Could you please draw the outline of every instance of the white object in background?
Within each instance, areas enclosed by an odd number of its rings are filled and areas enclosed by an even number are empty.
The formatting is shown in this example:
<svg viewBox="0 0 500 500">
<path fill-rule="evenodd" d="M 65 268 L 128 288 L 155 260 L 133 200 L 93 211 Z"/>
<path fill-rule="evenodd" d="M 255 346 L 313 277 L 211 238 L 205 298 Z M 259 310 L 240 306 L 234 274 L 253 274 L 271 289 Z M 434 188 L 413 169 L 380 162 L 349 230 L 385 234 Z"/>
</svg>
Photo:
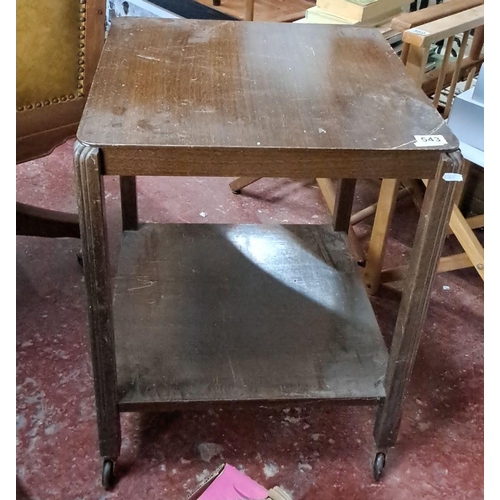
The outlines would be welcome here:
<svg viewBox="0 0 500 500">
<path fill-rule="evenodd" d="M 128 0 L 124 1 L 118 0 L 108 0 L 108 10 L 107 8 L 109 19 L 111 20 L 115 17 L 147 17 L 170 18 L 179 18 L 181 17 L 146 0 Z"/>
<path fill-rule="evenodd" d="M 460 94 L 454 99 L 448 121 L 448 125 L 452 131 L 460 141 L 460 148 L 463 155 L 466 159 L 484 168 L 484 64 L 483 64 L 475 87 L 468 90 Z"/>
<path fill-rule="evenodd" d="M 474 91 L 473 98 L 473 100 L 482 103 L 484 106 L 484 64 L 483 64 L 480 71 Z"/>
</svg>

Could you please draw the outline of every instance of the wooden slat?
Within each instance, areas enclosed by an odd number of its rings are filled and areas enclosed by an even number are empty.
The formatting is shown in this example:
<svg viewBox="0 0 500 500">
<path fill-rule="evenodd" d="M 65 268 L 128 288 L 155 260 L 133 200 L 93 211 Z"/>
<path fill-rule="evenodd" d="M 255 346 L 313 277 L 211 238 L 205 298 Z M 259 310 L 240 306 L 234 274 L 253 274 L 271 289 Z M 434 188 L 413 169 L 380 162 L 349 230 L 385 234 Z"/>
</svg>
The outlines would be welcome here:
<svg viewBox="0 0 500 500">
<path fill-rule="evenodd" d="M 406 64 L 406 72 L 412 77 L 414 81 L 416 86 L 420 88 L 424 79 L 426 65 L 428 60 L 429 48 L 427 47 L 417 47 L 409 44 L 409 49 Z"/>
<path fill-rule="evenodd" d="M 471 217 L 466 219 L 467 223 L 471 229 L 475 229 L 479 228 L 484 227 L 484 214 L 480 215 L 479 215 Z"/>
<path fill-rule="evenodd" d="M 465 268 L 472 267 L 473 265 L 467 254 L 465 252 L 440 258 L 436 272 L 441 273 L 448 272 Z M 401 266 L 394 268 L 389 268 L 381 272 L 381 283 L 389 283 L 403 280 L 406 278 L 408 270 L 408 266 Z"/>
<path fill-rule="evenodd" d="M 332 179 L 328 178 L 317 178 L 316 181 L 324 199 L 330 213 L 333 214 L 335 205 L 336 193 L 335 184 Z"/>
<path fill-rule="evenodd" d="M 455 89 L 459 79 L 461 64 L 463 60 L 470 32 L 471 31 L 465 31 L 463 35 L 462 41 L 459 52 L 456 62 L 456 65 L 452 80 L 449 89 L 445 109 L 443 113 L 443 117 L 444 119 L 448 118 L 449 113 L 451 109 L 452 102 L 454 98 Z"/>
<path fill-rule="evenodd" d="M 485 0 L 453 0 L 438 5 L 430 6 L 430 7 L 413 12 L 401 14 L 393 19 L 391 23 L 391 28 L 397 30 L 402 31 L 431 22 L 436 20 L 483 4 Z"/>
<path fill-rule="evenodd" d="M 379 196 L 377 209 L 374 222 L 366 259 L 366 265 L 364 282 L 369 293 L 374 295 L 377 291 L 380 283 L 380 275 L 382 268 L 385 247 L 388 235 L 389 226 L 393 213 L 395 205 L 397 192 L 400 182 L 396 179 L 383 179 Z"/>
<path fill-rule="evenodd" d="M 355 225 L 376 213 L 376 208 L 377 210 L 378 202 L 368 206 L 358 212 L 353 214 L 350 221 L 351 225 Z M 397 196 L 397 200 L 399 200 L 406 196 L 410 195 L 410 189 L 403 188 L 398 191 Z"/>
<path fill-rule="evenodd" d="M 247 21 L 253 21 L 254 17 L 254 0 L 245 0 L 245 9 L 244 20 Z"/>
<path fill-rule="evenodd" d="M 484 249 L 480 243 L 457 206 L 454 205 L 450 221 L 450 227 L 473 264 L 481 278 L 484 280 Z"/>
<path fill-rule="evenodd" d="M 440 96 L 442 91 L 447 69 L 448 61 L 449 63 L 449 58 L 454 41 L 454 37 L 452 36 L 448 38 L 446 46 L 445 53 L 443 57 L 440 69 L 438 80 L 436 85 L 435 94 L 433 100 L 433 104 L 437 109 L 439 102 Z"/>
<path fill-rule="evenodd" d="M 434 94 L 439 73 L 439 67 L 425 74 L 422 85 L 422 90 L 429 96 Z M 484 58 L 482 57 L 478 60 L 472 59 L 469 57 L 465 57 L 462 62 L 459 77 L 459 81 L 462 81 L 468 73 L 470 69 L 474 68 L 477 70 L 483 62 Z M 455 62 L 451 62 L 448 66 L 443 86 L 445 88 L 450 85 L 456 67 Z"/>
<path fill-rule="evenodd" d="M 419 26 L 418 30 L 422 33 L 412 32 L 412 30 L 407 30 L 403 32 L 402 41 L 417 47 L 428 47 L 432 44 L 449 37 L 475 28 L 484 24 L 484 6 L 483 5 Z M 422 34 L 424 31 L 427 34 Z"/>
</svg>

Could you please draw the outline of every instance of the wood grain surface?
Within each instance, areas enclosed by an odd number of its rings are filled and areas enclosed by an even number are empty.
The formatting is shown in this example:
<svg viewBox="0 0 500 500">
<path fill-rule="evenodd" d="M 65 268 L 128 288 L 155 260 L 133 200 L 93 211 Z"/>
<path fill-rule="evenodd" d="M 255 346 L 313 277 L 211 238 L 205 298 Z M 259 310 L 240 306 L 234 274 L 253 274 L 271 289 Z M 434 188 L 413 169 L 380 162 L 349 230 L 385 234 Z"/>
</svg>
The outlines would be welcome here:
<svg viewBox="0 0 500 500">
<path fill-rule="evenodd" d="M 237 164 L 240 157 L 259 154 L 263 164 L 246 170 L 249 176 L 260 175 L 287 176 L 289 169 L 294 176 L 313 173 L 315 159 L 324 164 L 341 155 L 366 163 L 343 177 L 368 176 L 372 164 L 400 161 L 399 169 L 405 170 L 403 157 L 410 163 L 437 163 L 439 152 L 456 150 L 458 142 L 420 89 L 415 88 L 395 53 L 376 29 L 320 25 L 122 18 L 115 21 L 111 28 L 78 133 L 80 141 L 103 148 L 106 173 L 120 173 L 120 164 L 133 152 L 150 161 L 152 173 L 165 174 L 157 162 L 170 159 L 173 164 L 186 154 L 186 163 L 199 163 L 205 153 L 210 172 L 202 164 L 187 170 L 182 164 L 176 175 L 244 175 L 233 166 L 217 171 L 217 157 L 222 155 Z M 448 144 L 423 148 L 415 147 L 415 135 L 442 134 Z M 313 166 L 292 170 L 290 152 L 298 156 L 305 154 Z M 435 164 L 422 169 L 433 178 Z M 268 164 L 281 159 L 269 174 Z M 122 175 L 143 174 L 130 170 Z M 415 177 L 425 177 L 414 171 Z"/>
</svg>

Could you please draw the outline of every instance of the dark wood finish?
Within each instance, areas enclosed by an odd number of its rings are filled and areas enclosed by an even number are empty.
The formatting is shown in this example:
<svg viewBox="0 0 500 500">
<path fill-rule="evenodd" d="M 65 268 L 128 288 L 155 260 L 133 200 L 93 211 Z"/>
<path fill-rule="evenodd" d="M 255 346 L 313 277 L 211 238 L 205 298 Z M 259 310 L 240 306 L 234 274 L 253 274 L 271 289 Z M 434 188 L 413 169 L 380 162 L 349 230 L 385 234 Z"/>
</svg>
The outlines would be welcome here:
<svg viewBox="0 0 500 500">
<path fill-rule="evenodd" d="M 336 188 L 335 201 L 332 216 L 334 230 L 349 233 L 350 221 L 352 213 L 352 207 L 355 193 L 356 179 L 339 179 Z"/>
<path fill-rule="evenodd" d="M 88 301 L 90 354 L 92 361 L 100 453 L 105 457 L 115 458 L 119 455 L 121 438 L 119 416 L 117 404 L 117 383 L 112 312 L 112 294 L 109 274 L 108 251 L 104 213 L 104 196 L 101 178 L 101 162 L 100 153 L 97 148 L 87 146 L 77 141 L 74 153 L 77 182 L 84 274 Z"/>
<path fill-rule="evenodd" d="M 346 235 L 332 231 L 331 226 L 303 225 L 217 225 L 197 224 L 151 225 L 124 234 L 115 286 L 114 314 L 120 409 L 126 410 L 148 404 L 212 401 L 263 400 L 374 399 L 384 397 L 382 378 L 386 367 L 387 351 L 355 263 L 349 255 Z"/>
<path fill-rule="evenodd" d="M 122 230 L 137 230 L 139 220 L 138 217 L 137 197 L 136 178 L 137 177 L 131 176 L 124 177 L 123 175 L 120 179 L 120 192 L 122 216 Z"/>
<path fill-rule="evenodd" d="M 16 202 L 16 235 L 47 237 L 65 237 L 80 238 L 80 233 L 78 215 L 49 210 L 29 205 L 22 203 Z"/>
<path fill-rule="evenodd" d="M 241 177 L 236 179 L 229 184 L 230 187 L 233 191 L 238 192 L 245 187 L 259 180 L 262 177 Z"/>
<path fill-rule="evenodd" d="M 459 144 L 420 90 L 415 87 L 398 58 L 377 29 L 326 25 L 284 24 L 119 18 L 112 25 L 78 133 L 80 141 L 104 148 L 106 174 L 131 175 L 182 175 L 299 177 L 307 171 L 306 177 L 362 178 L 387 175 L 387 169 L 392 169 L 395 177 L 434 177 L 439 152 L 457 149 Z M 415 135 L 442 134 L 449 144 L 423 150 L 415 146 Z"/>
<path fill-rule="evenodd" d="M 442 178 L 445 173 L 460 173 L 464 161 L 458 152 L 450 155 L 443 155 L 438 168 L 438 176 L 428 184 L 409 263 L 409 268 L 390 351 L 390 358 L 385 380 L 386 398 L 378 413 L 375 426 L 374 436 L 378 447 L 383 449 L 395 445 L 402 413 L 402 403 L 413 367 L 430 298 L 431 291 L 436 269 L 442 249 L 451 211 L 455 186 L 456 182 L 449 182 Z"/>
<path fill-rule="evenodd" d="M 431 150 L 381 151 L 374 155 L 370 150 L 351 150 L 304 149 L 212 148 L 208 147 L 153 148 L 115 147 L 105 146 L 104 153 L 105 175 L 186 176 L 244 177 L 326 178 L 349 178 L 368 179 L 380 177 L 396 178 L 399 174 L 409 178 L 416 171 L 422 173 L 424 178 L 433 178 L 437 172 L 435 166 L 439 158 L 439 153 Z"/>
<path fill-rule="evenodd" d="M 380 410 L 376 429 L 377 443 L 384 447 L 395 441 L 403 396 L 426 311 L 432 278 L 450 212 L 452 184 L 442 180 L 443 171 L 459 171 L 458 161 L 439 160 L 443 153 L 457 151 L 458 143 L 421 91 L 415 87 L 395 54 L 377 30 L 339 26 L 121 18 L 113 23 L 78 133 L 79 139 L 91 145 L 75 151 L 81 189 L 81 225 L 86 247 L 86 279 L 90 301 L 91 336 L 100 428 L 105 451 L 119 446 L 116 410 L 157 408 L 210 401 L 261 400 L 377 399 L 383 403 L 384 393 L 374 376 L 385 363 L 370 305 L 354 261 L 346 256 L 348 235 L 319 227 L 173 225 L 149 226 L 124 233 L 114 300 L 119 387 L 115 378 L 111 302 L 99 175 L 186 175 L 319 178 L 342 178 L 346 194 L 356 178 L 431 178 L 411 265 L 384 387 L 391 400 Z M 415 135 L 443 134 L 448 144 L 432 148 L 415 147 Z M 338 199 L 343 207 L 351 195 Z"/>
</svg>

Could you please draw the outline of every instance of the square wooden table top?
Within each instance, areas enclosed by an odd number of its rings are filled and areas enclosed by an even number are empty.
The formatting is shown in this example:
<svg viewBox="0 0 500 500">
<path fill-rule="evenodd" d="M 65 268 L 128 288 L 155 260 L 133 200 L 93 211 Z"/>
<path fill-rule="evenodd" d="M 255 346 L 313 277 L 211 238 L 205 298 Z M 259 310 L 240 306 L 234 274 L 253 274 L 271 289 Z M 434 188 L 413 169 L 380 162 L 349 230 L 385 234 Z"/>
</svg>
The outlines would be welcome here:
<svg viewBox="0 0 500 500">
<path fill-rule="evenodd" d="M 369 172 L 369 165 L 360 165 L 368 160 L 393 163 L 384 177 L 408 175 L 408 170 L 396 164 L 405 158 L 419 167 L 411 178 L 433 177 L 439 153 L 457 150 L 460 144 L 422 91 L 416 88 L 399 59 L 377 29 L 330 25 L 156 19 L 150 18 L 122 18 L 113 20 L 78 132 L 78 140 L 105 150 L 133 148 L 149 154 L 152 162 L 159 151 L 168 148 L 168 155 L 196 151 L 198 155 L 239 151 L 243 164 L 248 154 L 259 154 L 263 165 L 242 170 L 217 168 L 217 162 L 208 157 L 206 169 L 184 167 L 180 175 L 254 175 L 287 176 L 328 173 L 312 160 L 310 171 L 305 166 L 309 157 L 328 162 L 336 155 L 344 160 L 350 156 L 358 163 L 351 175 L 359 177 L 363 167 L 367 176 L 381 174 L 379 167 Z M 120 155 L 109 154 L 111 173 L 119 173 Z M 293 153 L 302 167 L 273 166 L 278 160 L 289 164 L 292 157 Z M 425 146 L 415 136 L 442 136 Z M 148 173 L 139 169 L 136 175 Z"/>
</svg>

